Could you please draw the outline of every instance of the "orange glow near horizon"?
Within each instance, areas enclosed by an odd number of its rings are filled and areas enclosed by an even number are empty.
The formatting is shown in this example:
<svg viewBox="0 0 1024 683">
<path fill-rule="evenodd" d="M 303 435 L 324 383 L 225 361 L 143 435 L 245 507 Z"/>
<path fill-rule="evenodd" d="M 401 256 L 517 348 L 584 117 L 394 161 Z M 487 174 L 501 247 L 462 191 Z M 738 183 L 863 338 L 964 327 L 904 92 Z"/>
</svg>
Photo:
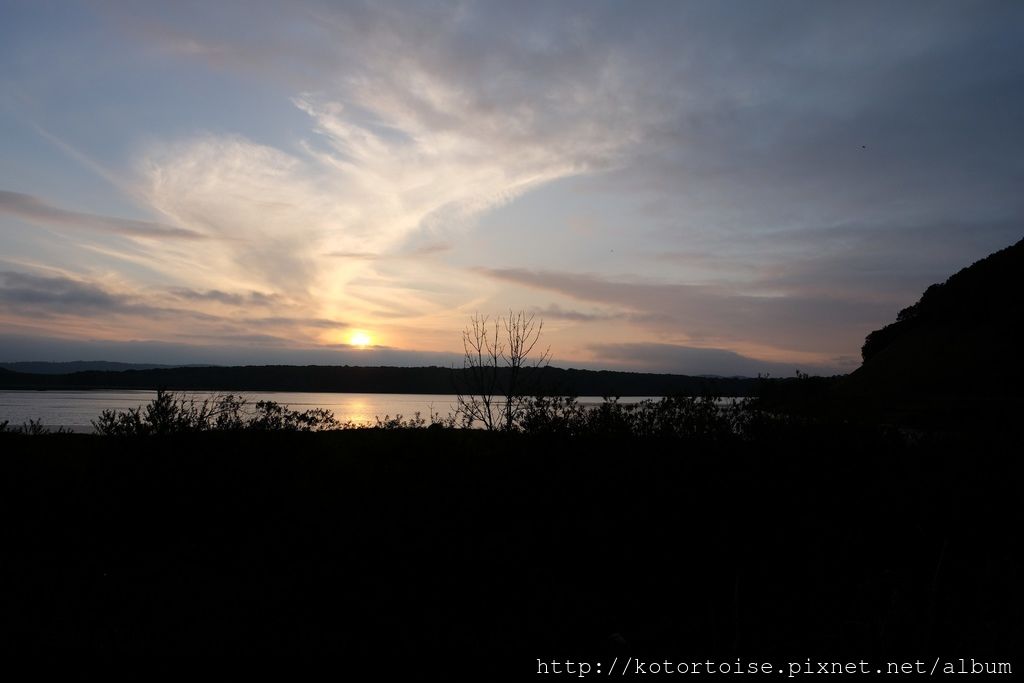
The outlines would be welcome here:
<svg viewBox="0 0 1024 683">
<path fill-rule="evenodd" d="M 366 348 L 372 346 L 373 342 L 372 338 L 367 332 L 360 330 L 354 330 L 349 337 L 349 345 L 359 348 Z"/>
</svg>

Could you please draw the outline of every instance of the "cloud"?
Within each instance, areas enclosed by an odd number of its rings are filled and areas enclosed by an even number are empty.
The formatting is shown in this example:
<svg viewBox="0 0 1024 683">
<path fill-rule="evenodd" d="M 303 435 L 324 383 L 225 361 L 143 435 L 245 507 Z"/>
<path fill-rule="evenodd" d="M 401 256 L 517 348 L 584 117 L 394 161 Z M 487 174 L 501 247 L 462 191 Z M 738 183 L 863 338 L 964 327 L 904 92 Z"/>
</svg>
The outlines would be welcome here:
<svg viewBox="0 0 1024 683">
<path fill-rule="evenodd" d="M 292 289 L 313 284 L 324 265 L 314 259 L 317 252 L 354 260 L 395 250 L 410 236 L 461 229 L 474 215 L 505 203 L 538 184 L 586 170 L 609 156 L 618 143 L 610 142 L 589 127 L 566 128 L 564 138 L 551 138 L 551 132 L 537 127 L 535 140 L 525 138 L 515 112 L 491 111 L 465 101 L 464 93 L 431 73 L 421 70 L 385 80 L 364 81 L 336 97 L 357 102 L 353 108 L 328 95 L 306 94 L 295 99 L 295 105 L 310 117 L 314 134 L 297 150 L 287 152 L 237 136 L 206 136 L 153 149 L 142 163 L 147 195 L 155 208 L 181 224 L 195 226 L 226 240 L 237 269 L 257 267 L 275 287 Z M 443 252 L 445 244 L 434 241 L 412 248 L 410 256 Z M 377 124 L 365 122 L 360 112 L 367 112 Z M 577 114 L 586 111 L 588 102 L 579 102 Z"/>
<path fill-rule="evenodd" d="M 569 309 L 565 309 L 555 304 L 551 304 L 545 307 L 535 307 L 529 310 L 531 313 L 536 315 L 543 320 L 562 320 L 576 322 L 588 322 L 603 321 L 615 319 L 620 319 L 626 317 L 623 313 L 590 313 Z"/>
<path fill-rule="evenodd" d="M 331 258 L 357 260 L 364 261 L 374 261 L 419 258 L 447 252 L 453 250 L 453 245 L 449 243 L 437 242 L 428 242 L 414 246 L 406 247 L 397 252 L 386 254 L 365 252 L 335 251 L 325 254 Z"/>
<path fill-rule="evenodd" d="M 65 277 L 45 277 L 3 270 L 0 274 L 0 305 L 15 310 L 37 314 L 95 312 L 106 312 L 123 309 L 126 305 L 124 300 L 93 284 L 78 281 Z"/>
<path fill-rule="evenodd" d="M 800 296 L 764 296 L 740 293 L 730 288 L 672 283 L 613 280 L 595 275 L 542 270 L 484 268 L 477 271 L 489 277 L 545 291 L 555 292 L 576 299 L 625 309 L 649 323 L 688 339 L 735 345 L 756 338 L 760 344 L 780 350 L 812 352 L 827 348 L 843 348 L 850 345 L 849 339 L 861 339 L 870 329 L 863 326 L 879 314 L 880 305 L 836 298 Z"/>
<path fill-rule="evenodd" d="M 48 225 L 83 227 L 136 237 L 117 257 L 93 251 L 77 265 L 50 259 L 88 281 L 103 272 L 100 290 L 124 305 L 196 309 L 217 321 L 184 321 L 174 333 L 288 335 L 265 321 L 288 319 L 387 327 L 413 344 L 424 338 L 396 321 L 407 319 L 435 334 L 472 309 L 501 310 L 514 301 L 601 339 L 712 347 L 768 357 L 855 358 L 862 336 L 961 266 L 1017 239 L 1024 214 L 1024 135 L 1024 61 L 1019 45 L 1024 6 L 1014 2 L 772 3 L 461 2 L 331 3 L 313 0 L 288 6 L 258 1 L 183 8 L 100 2 L 91 40 L 116 46 L 138 70 L 110 74 L 124 100 L 88 102 L 74 78 L 23 66 L 27 91 L 79 92 L 74 112 L 92 112 L 91 131 L 111 106 L 139 113 L 140 131 L 106 131 L 108 137 L 152 142 L 127 152 L 138 160 L 128 194 L 147 201 L 163 222 L 123 221 L 62 210 L 28 195 L 0 194 L 0 210 Z M 41 34 L 20 38 L 19 66 L 44 53 L 61 62 L 71 48 L 93 57 L 84 38 L 66 47 Z M 180 82 L 211 94 L 182 115 L 173 108 L 193 95 Z M 37 283 L 36 297 L 91 296 Z M 330 326 L 309 322 L 294 343 L 305 343 Z M 26 269 L 40 265 L 25 252 L 9 262 Z M 156 63 L 161 97 L 146 98 Z M 266 109 L 238 115 L 242 100 Z M 40 96 L 40 110 L 68 103 Z M 470 263 L 488 267 L 465 278 Z M 255 315 L 224 308 L 260 307 Z"/>
<path fill-rule="evenodd" d="M 1019 239 L 1024 229 L 1018 220 L 951 220 L 947 218 L 923 223 L 910 222 L 899 224 L 894 221 L 885 226 L 854 221 L 829 227 L 792 229 L 769 236 L 751 238 L 750 247 L 775 248 L 788 254 L 788 259 L 751 266 L 757 273 L 756 281 L 758 286 L 770 291 L 798 292 L 806 295 L 856 298 L 867 301 L 885 302 L 894 307 L 901 308 L 917 298 L 927 285 L 944 280 L 950 275 L 991 251 L 991 244 L 1010 244 Z"/>
<path fill-rule="evenodd" d="M 183 298 L 193 303 L 226 305 L 246 311 L 253 306 L 265 308 L 277 299 L 260 293 L 231 294 L 217 291 L 207 292 L 174 289 L 166 294 L 159 291 L 138 292 L 120 291 L 95 282 L 63 276 L 47 276 L 0 270 L 0 320 L 24 326 L 52 320 L 61 322 L 59 327 L 93 331 L 97 335 L 143 334 L 185 340 L 205 340 L 216 338 L 269 342 L 314 343 L 321 332 L 344 330 L 349 324 L 339 320 L 298 315 L 272 315 L 254 316 L 235 313 L 227 314 L 196 306 L 185 308 L 173 303 Z"/>
<path fill-rule="evenodd" d="M 753 377 L 762 374 L 777 376 L 792 376 L 796 369 L 814 374 L 834 374 L 835 370 L 830 367 L 815 365 L 798 365 L 768 362 L 748 357 L 728 350 L 653 343 L 592 344 L 589 349 L 594 352 L 596 361 L 640 371 L 696 375 L 742 376 Z"/>
<path fill-rule="evenodd" d="M 152 148 L 142 165 L 146 195 L 154 208 L 181 224 L 201 227 L 207 233 L 220 239 L 220 244 L 194 256 L 198 262 L 219 272 L 220 278 L 237 282 L 255 282 L 266 288 L 299 296 L 305 295 L 316 279 L 316 270 L 313 258 L 326 231 L 346 211 L 306 175 L 304 161 L 282 151 L 235 136 L 222 137 L 203 136 L 189 141 Z"/>
<path fill-rule="evenodd" d="M 137 20 L 142 33 L 176 53 L 229 71 L 263 70 L 270 63 L 282 64 L 305 87 L 290 98 L 296 109 L 306 115 L 308 128 L 293 145 L 269 145 L 240 134 L 194 136 L 151 146 L 140 159 L 143 192 L 155 208 L 178 224 L 191 226 L 222 239 L 217 248 L 199 257 L 251 282 L 256 273 L 265 286 L 288 294 L 359 302 L 346 285 L 380 257 L 425 257 L 450 250 L 446 235 L 466 231 L 476 217 L 554 179 L 614 168 L 652 114 L 641 105 L 636 66 L 587 39 L 584 25 L 569 31 L 556 25 L 538 32 L 536 45 L 505 36 L 499 44 L 479 42 L 479 30 L 488 24 L 490 11 L 459 5 L 396 9 L 353 6 L 326 7 L 315 3 L 283 20 L 320 42 L 294 42 L 274 30 L 257 46 L 226 12 L 212 11 L 201 25 L 174 14 Z M 269 18 L 257 9 L 249 22 Z"/>
<path fill-rule="evenodd" d="M 333 330 L 348 327 L 349 324 L 338 320 L 319 318 L 310 318 L 275 316 L 276 317 L 252 318 L 245 318 L 244 323 L 254 325 L 269 325 L 277 327 L 282 327 L 299 326 Z"/>
<path fill-rule="evenodd" d="M 310 364 L 374 366 L 461 366 L 462 358 L 454 354 L 382 349 L 353 349 L 349 347 L 328 348 L 295 346 L 291 340 L 257 335 L 241 335 L 230 340 L 223 340 L 216 337 L 205 339 L 200 343 L 181 343 L 140 340 L 120 341 L 60 338 L 50 335 L 24 335 L 2 334 L 0 338 L 0 361 L 11 362 L 27 359 L 60 361 L 116 359 L 121 362 L 143 363 L 181 364 L 254 365 L 279 364 L 306 365 Z"/>
<path fill-rule="evenodd" d="M 176 297 L 189 301 L 206 302 L 214 302 L 237 307 L 268 306 L 279 303 L 282 298 L 278 295 L 254 291 L 238 293 L 233 293 L 216 290 L 199 291 L 181 287 L 170 288 L 169 293 Z"/>
<path fill-rule="evenodd" d="M 0 211 L 10 214 L 33 223 L 41 223 L 63 228 L 80 228 L 132 237 L 195 240 L 205 239 L 204 235 L 195 231 L 155 222 L 125 219 L 67 210 L 59 208 L 31 195 L 7 191 L 0 191 Z"/>
<path fill-rule="evenodd" d="M 430 242 L 416 246 L 408 250 L 406 254 L 412 257 L 418 257 L 434 255 L 450 251 L 454 248 L 452 244 L 441 242 Z"/>
<path fill-rule="evenodd" d="M 363 260 L 375 260 L 381 258 L 381 255 L 367 252 L 358 252 L 334 251 L 325 255 L 331 258 Z"/>
</svg>

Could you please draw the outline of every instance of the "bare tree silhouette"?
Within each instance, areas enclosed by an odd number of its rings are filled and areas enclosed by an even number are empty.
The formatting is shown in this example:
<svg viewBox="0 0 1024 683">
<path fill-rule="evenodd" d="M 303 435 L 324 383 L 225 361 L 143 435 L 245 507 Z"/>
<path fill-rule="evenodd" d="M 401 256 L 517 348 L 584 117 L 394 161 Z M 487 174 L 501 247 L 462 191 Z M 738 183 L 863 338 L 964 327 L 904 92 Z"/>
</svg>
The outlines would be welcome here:
<svg viewBox="0 0 1024 683">
<path fill-rule="evenodd" d="M 550 363 L 550 346 L 539 352 L 538 346 L 543 330 L 543 321 L 536 319 L 534 314 L 523 311 L 510 311 L 507 316 L 490 319 L 487 315 L 474 314 L 463 332 L 464 358 L 463 370 L 457 396 L 457 413 L 465 426 L 480 425 L 489 430 L 513 430 L 523 415 L 529 398 L 538 388 L 540 370 Z"/>
</svg>

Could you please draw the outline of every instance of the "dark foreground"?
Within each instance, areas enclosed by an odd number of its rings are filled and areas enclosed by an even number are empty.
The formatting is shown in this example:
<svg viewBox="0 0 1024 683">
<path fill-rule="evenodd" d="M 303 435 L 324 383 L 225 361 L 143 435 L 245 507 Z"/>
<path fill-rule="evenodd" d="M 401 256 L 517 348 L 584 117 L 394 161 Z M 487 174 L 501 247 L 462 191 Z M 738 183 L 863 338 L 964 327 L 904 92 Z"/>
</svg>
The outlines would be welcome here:
<svg viewBox="0 0 1024 683">
<path fill-rule="evenodd" d="M 948 435 L 907 439 L 873 429 L 806 427 L 753 442 L 680 442 L 512 436 L 453 430 L 372 430 L 314 434 L 212 434 L 124 439 L 72 435 L 0 436 L 4 520 L 2 534 L 3 646 L 14 652 L 52 654 L 324 654 L 392 667 L 428 667 L 443 661 L 448 678 L 530 677 L 541 659 L 611 661 L 613 657 L 701 661 L 710 658 L 903 661 L 970 657 L 1012 662 L 1021 641 L 1020 463 L 1008 438 Z"/>
</svg>

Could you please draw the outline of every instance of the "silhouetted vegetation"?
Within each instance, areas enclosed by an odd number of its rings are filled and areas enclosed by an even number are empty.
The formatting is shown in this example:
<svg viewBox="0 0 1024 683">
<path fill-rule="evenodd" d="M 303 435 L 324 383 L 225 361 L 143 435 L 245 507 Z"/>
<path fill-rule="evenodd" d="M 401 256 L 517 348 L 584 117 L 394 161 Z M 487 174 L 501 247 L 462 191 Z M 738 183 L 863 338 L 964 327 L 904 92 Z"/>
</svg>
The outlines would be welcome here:
<svg viewBox="0 0 1024 683">
<path fill-rule="evenodd" d="M 10 427 L 9 421 L 0 422 L 0 433 L 18 434 L 22 435 L 35 436 L 54 433 L 59 434 L 71 433 L 65 427 L 59 427 L 52 429 L 42 424 L 41 419 L 29 419 L 20 426 Z"/>
<path fill-rule="evenodd" d="M 868 361 L 910 331 L 925 325 L 943 324 L 961 330 L 993 323 L 1006 330 L 1020 333 L 1024 319 L 1024 239 L 1011 246 L 990 255 L 959 271 L 944 282 L 930 285 L 917 302 L 899 311 L 896 322 L 868 334 L 862 349 L 863 361 Z"/>
<path fill-rule="evenodd" d="M 457 415 L 466 427 L 480 426 L 488 430 L 503 429 L 507 431 L 518 428 L 530 396 L 542 393 L 542 373 L 549 366 L 550 349 L 533 354 L 543 332 L 543 321 L 536 321 L 533 314 L 509 311 L 507 317 L 500 317 L 490 321 L 487 316 L 475 315 L 463 332 L 464 360 L 462 372 L 455 375 Z"/>
<path fill-rule="evenodd" d="M 460 430 L 450 416 L 381 417 L 372 428 L 313 432 L 285 406 L 256 408 L 228 395 L 200 403 L 163 391 L 152 403 L 113 420 L 112 435 L 0 434 L 0 499 L 8 508 L 0 537 L 5 553 L 0 582 L 13 587 L 0 614 L 0 643 L 23 654 L 328 654 L 401 669 L 446 663 L 523 678 L 533 673 L 538 658 L 642 656 L 687 656 L 802 660 L 807 657 L 901 659 L 954 652 L 1005 659 L 1021 639 L 1017 525 L 1019 521 L 1020 437 L 1010 428 L 976 432 L 909 432 L 810 415 L 768 412 L 760 400 L 723 403 L 712 396 L 675 396 L 628 405 L 611 397 L 595 407 L 564 397 L 531 397 L 516 431 Z M 816 378 L 790 379 L 794 391 L 815 391 Z"/>
<path fill-rule="evenodd" d="M 95 433 L 102 436 L 154 436 L 203 432 L 313 432 L 363 428 L 386 429 L 417 429 L 431 427 L 455 428 L 457 424 L 456 416 L 432 412 L 425 418 L 418 411 L 409 419 L 402 415 L 377 417 L 374 424 L 364 424 L 338 420 L 331 410 L 320 408 L 297 411 L 273 401 L 259 401 L 252 403 L 238 395 L 226 394 L 200 400 L 159 389 L 156 397 L 147 405 L 125 410 L 105 410 L 91 423 Z M 40 433 L 41 426 L 38 421 L 29 421 L 36 433 Z"/>
<path fill-rule="evenodd" d="M 250 408 L 246 400 L 230 394 L 200 401 L 177 397 L 171 392 L 159 390 L 155 399 L 145 406 L 124 411 L 104 410 L 92 424 L 96 434 L 111 436 L 161 435 L 210 431 L 275 431 L 298 432 L 323 431 L 342 427 L 331 411 L 319 408 L 298 412 L 271 401 L 258 401 Z"/>
<path fill-rule="evenodd" d="M 1024 239 L 969 266 L 942 283 L 930 286 L 916 303 L 900 311 L 894 323 L 868 334 L 863 349 L 864 365 L 838 382 L 825 404 L 834 414 L 853 414 L 880 421 L 931 428 L 972 424 L 981 429 L 988 422 L 1015 419 L 1022 406 L 1020 389 L 1024 384 L 1024 362 L 1019 349 L 1024 348 Z"/>
<path fill-rule="evenodd" d="M 36 362 L 0 362 L 0 369 L 21 373 L 40 374 L 57 374 L 62 375 L 85 371 L 119 371 L 182 367 L 197 364 L 158 364 L 130 363 L 103 361 L 85 361 L 51 362 L 40 361 Z M 198 366 L 208 366 L 211 364 L 198 364 Z"/>
<path fill-rule="evenodd" d="M 719 397 L 706 395 L 701 397 L 671 396 L 657 400 L 647 399 L 634 403 L 621 403 L 618 398 L 606 398 L 597 406 L 584 406 L 572 397 L 534 397 L 527 402 L 521 419 L 515 427 L 527 434 L 554 434 L 564 436 L 610 436 L 664 439 L 688 439 L 697 438 L 711 440 L 748 438 L 790 418 L 764 412 L 754 400 L 732 400 L 725 404 Z"/>
<path fill-rule="evenodd" d="M 1020 642 L 1019 542 L 1021 460 L 1010 456 L 1021 444 L 1011 434 L 919 435 L 838 423 L 783 421 L 756 438 L 722 438 L 717 414 L 704 399 L 631 409 L 610 400 L 597 420 L 604 428 L 564 439 L 565 429 L 583 418 L 571 401 L 553 399 L 529 434 L 457 429 L 367 429 L 312 433 L 272 431 L 205 431 L 141 437 L 0 434 L 0 499 L 6 507 L 0 580 L 7 588 L 0 626 L 3 645 L 24 654 L 218 654 L 319 653 L 363 659 L 375 666 L 419 668 L 446 656 L 477 678 L 526 677 L 540 658 L 625 656 L 910 659 L 924 655 L 1010 656 Z M 707 419 L 687 435 L 675 433 L 676 412 Z M 623 425 L 642 412 L 649 436 L 639 438 Z"/>
<path fill-rule="evenodd" d="M 701 397 L 673 396 L 622 404 L 618 397 L 606 398 L 598 405 L 582 405 L 573 397 L 520 397 L 512 423 L 500 423 L 500 430 L 535 435 L 557 435 L 574 437 L 610 435 L 641 438 L 748 438 L 773 425 L 792 420 L 792 416 L 769 413 L 754 399 L 726 400 L 705 394 Z M 442 415 L 434 411 L 425 417 L 418 411 L 410 419 L 401 415 L 377 417 L 372 425 L 339 421 L 330 410 L 318 408 L 299 412 L 271 401 L 259 401 L 252 404 L 239 396 L 228 394 L 200 400 L 162 390 L 148 405 L 124 410 L 105 410 L 92 423 L 95 434 L 106 436 L 153 436 L 215 431 L 306 432 L 369 428 L 376 429 L 473 428 L 474 424 L 462 413 Z M 24 433 L 46 433 L 39 421 L 31 421 L 17 431 Z M 493 415 L 503 417 L 507 414 L 499 401 L 493 401 Z"/>
</svg>

